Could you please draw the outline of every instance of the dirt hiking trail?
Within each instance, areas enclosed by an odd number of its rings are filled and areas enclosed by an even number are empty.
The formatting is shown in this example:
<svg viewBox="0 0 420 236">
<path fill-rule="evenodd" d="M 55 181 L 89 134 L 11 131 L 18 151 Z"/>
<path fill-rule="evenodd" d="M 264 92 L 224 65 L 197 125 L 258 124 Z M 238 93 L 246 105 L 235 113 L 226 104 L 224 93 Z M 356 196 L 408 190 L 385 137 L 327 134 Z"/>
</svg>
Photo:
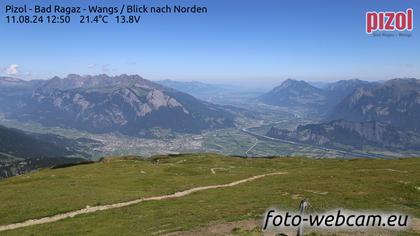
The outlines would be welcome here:
<svg viewBox="0 0 420 236">
<path fill-rule="evenodd" d="M 82 209 L 47 217 L 36 219 L 31 219 L 23 222 L 0 226 L 0 232 L 3 231 L 16 229 L 31 226 L 42 224 L 55 222 L 80 215 L 118 208 L 120 208 L 136 204 L 147 201 L 157 200 L 161 200 L 173 198 L 177 198 L 181 197 L 197 192 L 210 189 L 225 188 L 232 187 L 244 183 L 252 181 L 268 176 L 276 175 L 287 174 L 287 172 L 275 172 L 271 173 L 253 176 L 248 178 L 236 181 L 226 184 L 197 187 L 167 195 L 151 197 L 142 198 L 130 201 L 117 203 L 106 205 L 102 205 L 90 207 L 88 206 Z"/>
</svg>

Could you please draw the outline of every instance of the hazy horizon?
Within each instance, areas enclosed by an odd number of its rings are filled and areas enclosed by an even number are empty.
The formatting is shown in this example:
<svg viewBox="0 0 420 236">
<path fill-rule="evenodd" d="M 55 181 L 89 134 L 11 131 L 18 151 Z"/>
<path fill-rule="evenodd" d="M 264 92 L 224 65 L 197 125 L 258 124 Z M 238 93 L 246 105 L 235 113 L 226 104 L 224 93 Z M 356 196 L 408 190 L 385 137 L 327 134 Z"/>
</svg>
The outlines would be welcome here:
<svg viewBox="0 0 420 236">
<path fill-rule="evenodd" d="M 288 79 L 298 80 L 302 80 L 311 84 L 316 87 L 322 87 L 322 84 L 332 83 L 343 80 L 351 80 L 355 79 L 364 80 L 359 78 L 347 78 L 332 80 L 309 80 L 293 78 L 281 78 L 270 80 L 260 81 L 256 80 L 252 81 L 248 80 L 244 82 L 245 81 L 231 81 L 219 82 L 216 80 L 203 81 L 195 80 L 177 80 L 168 78 L 166 79 L 156 79 L 143 77 L 141 74 L 127 74 L 130 75 L 138 75 L 145 79 L 155 82 L 158 82 L 163 80 L 167 80 L 179 82 L 200 82 L 205 84 L 214 85 L 227 86 L 231 86 L 248 90 L 263 90 L 268 91 L 275 87 L 280 85 L 283 82 Z M 47 80 L 52 78 L 56 76 L 46 78 L 38 79 L 23 79 L 18 76 L 14 75 L 1 75 L 1 77 L 9 77 L 21 79 L 28 81 L 33 80 Z M 363 81 L 376 82 L 381 82 L 393 79 L 406 78 L 412 78 L 419 79 L 416 77 L 398 77 L 394 78 L 390 78 L 377 80 L 365 80 Z M 97 76 L 103 74 L 110 76 L 117 76 L 122 75 L 127 73 L 117 74 L 113 74 L 99 73 L 97 74 L 78 74 L 81 76 Z M 61 78 L 65 78 L 69 75 L 77 73 L 71 73 L 64 76 L 57 76 Z"/>
<path fill-rule="evenodd" d="M 364 80 L 359 78 L 348 78 L 332 80 L 309 80 L 293 78 L 280 78 L 273 80 L 267 80 L 262 83 L 260 81 L 256 81 L 252 82 L 248 81 L 244 85 L 243 80 L 240 84 L 239 81 L 231 81 L 219 82 L 211 80 L 210 81 L 188 80 L 177 80 L 168 78 L 166 79 L 156 79 L 143 77 L 141 74 L 126 74 L 129 75 L 138 75 L 143 78 L 151 81 L 156 82 L 166 80 L 178 82 L 198 82 L 211 85 L 216 85 L 233 86 L 247 88 L 251 87 L 261 89 L 269 89 L 275 86 L 279 85 L 286 80 L 290 79 L 295 80 L 301 81 L 302 80 L 306 82 L 314 84 L 331 83 L 343 80 L 353 80 L 355 79 Z M 34 79 L 28 79 L 22 78 L 16 75 L 1 75 L 0 77 L 8 77 L 20 79 L 27 81 L 36 80 L 48 80 L 54 78 L 54 77 L 65 78 L 70 75 L 75 74 L 85 77 L 86 76 L 97 76 L 101 75 L 114 76 L 119 76 L 127 73 L 115 74 L 100 73 L 96 74 L 84 74 L 70 73 L 64 76 L 55 76 L 46 78 Z M 401 79 L 412 78 L 419 79 L 416 77 L 399 77 L 397 78 L 392 78 L 377 80 L 365 80 L 363 81 L 376 82 L 380 82 L 389 80 L 394 79 Z"/>
</svg>

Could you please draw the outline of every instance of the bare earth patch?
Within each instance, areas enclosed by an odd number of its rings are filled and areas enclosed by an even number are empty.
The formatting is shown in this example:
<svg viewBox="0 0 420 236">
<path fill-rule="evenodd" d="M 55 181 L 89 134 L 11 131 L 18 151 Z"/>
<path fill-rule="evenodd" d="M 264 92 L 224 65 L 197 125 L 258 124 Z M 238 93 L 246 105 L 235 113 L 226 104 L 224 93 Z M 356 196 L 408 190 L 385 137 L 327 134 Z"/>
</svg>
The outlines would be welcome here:
<svg viewBox="0 0 420 236">
<path fill-rule="evenodd" d="M 169 236 L 176 236 L 180 235 L 184 236 L 209 235 L 226 235 L 232 232 L 235 228 L 239 228 L 243 230 L 252 230 L 257 227 L 260 226 L 261 222 L 256 220 L 246 220 L 242 221 L 231 222 L 221 223 L 216 223 L 196 229 L 191 231 L 181 232 L 174 232 L 166 235 Z"/>
<path fill-rule="evenodd" d="M 170 233 L 164 235 L 169 236 L 194 236 L 199 235 L 203 236 L 218 235 L 232 235 L 235 229 L 240 229 L 243 231 L 249 231 L 254 230 L 261 227 L 261 220 L 245 220 L 241 221 L 230 222 L 220 223 L 213 223 L 203 227 L 189 231 L 183 231 Z M 356 232 L 342 231 L 315 230 L 314 230 L 306 230 L 307 233 L 311 232 L 315 232 L 320 233 L 331 235 L 342 235 L 346 236 L 363 235 L 367 236 L 374 235 L 378 235 L 387 236 L 394 235 L 394 232 L 390 231 L 382 230 L 370 230 L 365 232 L 361 231 Z M 297 231 L 293 229 L 287 229 L 280 232 L 261 232 L 261 235 L 268 236 L 274 236 L 279 234 L 292 236 L 296 235 Z M 411 224 L 411 229 L 416 232 L 420 232 L 420 219 L 414 217 Z"/>
</svg>

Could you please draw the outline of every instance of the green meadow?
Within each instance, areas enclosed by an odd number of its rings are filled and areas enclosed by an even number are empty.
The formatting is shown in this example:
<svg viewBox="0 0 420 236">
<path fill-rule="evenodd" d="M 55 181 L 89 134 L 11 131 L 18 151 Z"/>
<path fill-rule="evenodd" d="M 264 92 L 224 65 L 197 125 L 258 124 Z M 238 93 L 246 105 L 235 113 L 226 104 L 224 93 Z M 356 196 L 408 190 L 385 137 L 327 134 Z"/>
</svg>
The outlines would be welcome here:
<svg viewBox="0 0 420 236">
<path fill-rule="evenodd" d="M 257 175 L 275 172 L 286 172 L 285 174 L 268 176 L 249 182 L 230 187 L 205 190 L 177 198 L 148 201 L 125 207 L 81 215 L 56 222 L 0 232 L 0 235 L 160 235 L 193 231 L 209 225 L 248 220 L 261 220 L 266 209 L 272 206 L 282 209 L 296 211 L 302 198 L 308 199 L 312 206 L 308 211 L 319 212 L 339 208 L 358 210 L 384 211 L 405 213 L 420 219 L 420 159 L 413 158 L 389 160 L 377 159 L 355 159 L 349 160 L 297 158 L 249 158 L 229 157 L 213 154 L 186 154 L 174 156 L 159 156 L 146 160 L 138 157 L 106 158 L 96 163 L 56 169 L 46 169 L 20 176 L 0 180 L 0 226 L 44 217 L 92 206 L 123 202 L 146 197 L 165 195 L 201 186 L 225 184 Z M 230 233 L 233 235 L 261 235 L 258 227 L 251 230 L 236 228 Z M 415 235 L 420 232 L 408 231 L 406 232 L 391 232 L 392 235 Z"/>
</svg>

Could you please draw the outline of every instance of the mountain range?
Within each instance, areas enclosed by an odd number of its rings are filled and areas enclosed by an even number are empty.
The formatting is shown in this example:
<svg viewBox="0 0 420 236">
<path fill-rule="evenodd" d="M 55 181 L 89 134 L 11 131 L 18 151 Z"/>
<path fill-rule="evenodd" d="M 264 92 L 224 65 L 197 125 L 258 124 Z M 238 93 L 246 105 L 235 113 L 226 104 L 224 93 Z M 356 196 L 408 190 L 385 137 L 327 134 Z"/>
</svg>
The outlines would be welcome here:
<svg viewBox="0 0 420 236">
<path fill-rule="evenodd" d="M 322 89 L 314 87 L 303 81 L 288 80 L 259 99 L 267 103 L 271 98 L 270 104 L 284 106 L 313 108 L 318 110 L 322 115 L 324 122 L 299 126 L 294 130 L 284 130 L 273 127 L 268 131 L 267 136 L 323 146 L 362 148 L 369 146 L 392 149 L 420 149 L 420 104 L 420 80 L 407 78 L 390 80 L 382 83 L 354 80 L 340 81 L 326 85 Z"/>
<path fill-rule="evenodd" d="M 393 79 L 381 84 L 377 84 L 374 86 L 364 86 L 357 89 L 352 93 L 346 97 L 336 106 L 332 110 L 327 117 L 328 120 L 341 119 L 360 122 L 373 120 L 394 126 L 394 127 L 409 131 L 413 131 L 420 132 L 420 80 L 412 79 Z"/>
<path fill-rule="evenodd" d="M 245 111 L 239 112 L 237 107 L 217 105 L 200 100 L 188 94 L 169 87 L 183 86 L 184 82 L 165 81 L 160 84 L 145 79 L 137 75 L 128 75 L 110 76 L 106 75 L 86 76 L 71 74 L 64 78 L 57 77 L 42 81 L 28 81 L 7 77 L 0 77 L 0 111 L 3 116 L 16 120 L 37 122 L 45 126 L 53 126 L 83 130 L 93 133 L 105 133 L 114 132 L 136 137 L 161 137 L 169 133 L 199 133 L 207 130 L 234 127 L 240 113 L 247 118 L 256 119 L 262 118 L 253 110 L 245 107 Z M 370 147 L 401 150 L 405 149 L 419 150 L 420 125 L 418 121 L 420 114 L 420 81 L 415 79 L 395 79 L 383 82 L 370 82 L 354 79 L 325 84 L 320 89 L 304 81 L 288 79 L 267 93 L 257 98 L 262 103 L 294 109 L 304 108 L 316 111 L 319 123 L 300 125 L 294 130 L 285 130 L 272 127 L 266 136 L 284 139 L 315 145 L 349 149 L 353 148 L 360 149 Z M 183 90 L 193 90 L 198 88 L 214 90 L 210 85 L 191 82 Z M 53 157 L 44 153 L 49 145 L 42 144 L 29 146 L 27 150 L 31 150 L 37 146 L 46 147 L 39 150 L 46 157 Z M 19 147 L 19 141 L 11 138 L 14 146 Z M 59 155 L 68 156 L 66 152 L 60 149 Z M 73 140 L 67 140 L 68 146 L 74 146 Z M 8 150 L 12 147 L 6 143 L 1 144 Z M 257 117 L 248 116 L 248 111 Z M 31 156 L 38 156 L 35 151 Z M 7 156 L 9 152 L 1 151 Z M 24 154 L 16 155 L 26 158 Z M 55 136 L 53 140 L 61 140 Z M 42 140 L 48 137 L 43 135 Z M 38 140 L 32 140 L 29 144 Z"/>
<path fill-rule="evenodd" d="M 95 133 L 118 132 L 126 135 L 148 137 L 161 130 L 168 130 L 183 133 L 197 133 L 207 129 L 230 127 L 234 126 L 234 119 L 232 114 L 219 106 L 199 100 L 188 94 L 166 87 L 145 79 L 137 75 L 130 75 L 110 76 L 106 75 L 86 76 L 72 74 L 64 78 L 55 77 L 42 83 L 24 82 L 12 88 L 7 87 L 7 93 L 10 98 L 0 100 L 0 108 L 12 118 L 25 121 L 35 121 L 47 126 L 57 126 L 67 128 L 74 128 Z"/>
<path fill-rule="evenodd" d="M 356 79 L 350 80 L 342 80 L 332 83 L 324 84 L 322 88 L 316 87 L 307 82 L 290 79 L 286 79 L 283 83 L 257 98 L 261 102 L 271 105 L 292 108 L 300 108 L 315 109 L 320 112 L 324 113 L 329 111 L 343 99 L 359 87 L 371 86 L 376 83 L 372 83 Z"/>
<path fill-rule="evenodd" d="M 303 106 L 324 105 L 328 102 L 327 97 L 324 90 L 315 87 L 304 81 L 300 81 L 288 79 L 281 84 L 281 85 L 274 88 L 267 93 L 262 95 L 258 98 L 260 101 L 270 105 L 290 107 Z"/>
<path fill-rule="evenodd" d="M 14 110 L 23 105 L 27 101 L 31 99 L 32 92 L 39 86 L 41 86 L 43 82 L 42 80 L 37 80 L 27 81 L 16 78 L 8 77 L 0 77 L 0 112 L 6 112 Z"/>
<path fill-rule="evenodd" d="M 273 127 L 268 131 L 267 136 L 275 138 L 284 139 L 320 146 L 350 149 L 362 149 L 371 147 L 387 149 L 414 150 L 420 150 L 420 135 L 412 132 L 406 132 L 395 128 L 390 125 L 380 123 L 376 121 L 360 122 L 354 122 L 343 120 L 337 120 L 326 123 L 302 125 L 298 126 L 297 129 L 292 131 L 280 129 Z"/>
</svg>

